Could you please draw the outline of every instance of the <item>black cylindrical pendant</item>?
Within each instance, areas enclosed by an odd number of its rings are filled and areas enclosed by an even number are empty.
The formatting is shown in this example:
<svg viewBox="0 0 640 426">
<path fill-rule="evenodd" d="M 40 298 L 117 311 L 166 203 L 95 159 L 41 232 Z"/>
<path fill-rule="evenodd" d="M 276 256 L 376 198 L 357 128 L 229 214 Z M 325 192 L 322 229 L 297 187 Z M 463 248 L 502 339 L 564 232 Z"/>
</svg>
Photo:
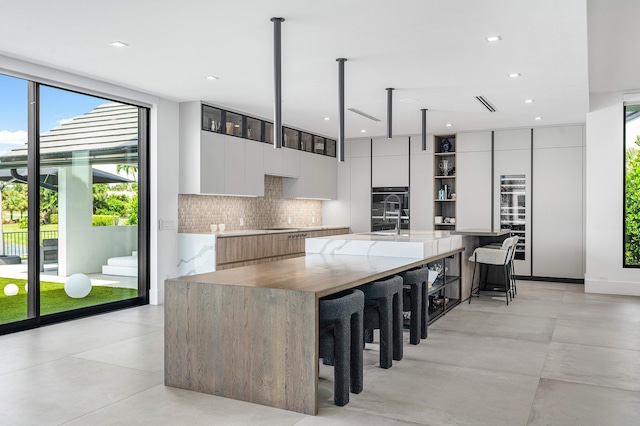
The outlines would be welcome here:
<svg viewBox="0 0 640 426">
<path fill-rule="evenodd" d="M 284 18 L 274 17 L 270 19 L 274 24 L 274 86 L 275 90 L 274 103 L 274 124 L 273 128 L 274 134 L 274 148 L 281 148 L 283 139 L 282 134 L 282 88 L 281 79 L 282 75 L 281 64 L 281 24 L 284 20 Z"/>
<path fill-rule="evenodd" d="M 344 63 L 348 60 L 345 58 L 337 58 L 338 66 L 338 98 L 339 120 L 339 124 L 337 145 L 337 160 L 340 162 L 344 162 L 345 126 L 345 105 L 344 82 Z"/>
</svg>

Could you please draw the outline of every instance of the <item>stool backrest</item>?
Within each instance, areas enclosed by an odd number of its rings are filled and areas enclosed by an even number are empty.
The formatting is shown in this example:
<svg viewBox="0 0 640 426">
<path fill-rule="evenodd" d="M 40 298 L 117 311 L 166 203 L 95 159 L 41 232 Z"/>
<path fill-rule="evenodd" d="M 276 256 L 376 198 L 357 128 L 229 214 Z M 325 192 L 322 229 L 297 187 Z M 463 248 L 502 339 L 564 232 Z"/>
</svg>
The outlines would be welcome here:
<svg viewBox="0 0 640 426">
<path fill-rule="evenodd" d="M 357 289 L 348 290 L 348 293 L 343 296 L 330 299 L 320 299 L 319 304 L 319 315 L 322 320 L 334 320 L 346 317 L 364 309 L 364 296 L 363 292 Z"/>
</svg>

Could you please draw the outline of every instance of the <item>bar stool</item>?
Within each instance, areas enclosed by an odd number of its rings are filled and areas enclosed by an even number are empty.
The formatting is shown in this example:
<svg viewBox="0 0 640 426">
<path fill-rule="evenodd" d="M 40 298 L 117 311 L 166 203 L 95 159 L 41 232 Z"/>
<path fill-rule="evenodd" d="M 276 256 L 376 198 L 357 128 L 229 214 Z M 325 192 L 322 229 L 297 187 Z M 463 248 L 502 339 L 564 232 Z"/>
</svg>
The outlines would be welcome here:
<svg viewBox="0 0 640 426">
<path fill-rule="evenodd" d="M 469 305 L 474 294 L 474 289 L 476 292 L 475 296 L 479 297 L 480 286 L 482 282 L 482 275 L 483 265 L 489 265 L 502 266 L 504 278 L 504 289 L 507 306 L 509 303 L 509 299 L 511 295 L 511 285 L 510 270 L 511 266 L 510 261 L 513 248 L 513 237 L 505 239 L 501 249 L 480 247 L 475 249 L 473 254 L 468 260 L 474 263 L 474 268 L 472 278 L 470 295 L 469 300 Z M 475 277 L 476 265 L 480 265 L 479 278 L 477 288 L 473 285 Z M 499 289 L 495 286 L 494 291 Z M 503 290 L 502 285 L 499 290 Z"/>
<path fill-rule="evenodd" d="M 510 259 L 509 264 L 510 262 L 510 272 L 512 291 L 512 299 L 517 293 L 517 288 L 515 274 L 514 260 L 516 251 L 516 249 L 519 238 L 518 236 L 512 236 L 513 242 Z"/>
<path fill-rule="evenodd" d="M 371 336 L 374 329 L 380 329 L 380 367 L 386 369 L 392 367 L 392 359 L 398 361 L 403 358 L 403 316 L 402 305 L 403 283 L 401 276 L 394 276 L 387 279 L 366 284 L 359 287 L 363 292 L 365 297 L 364 330 Z"/>
<path fill-rule="evenodd" d="M 334 365 L 334 403 L 339 406 L 345 406 L 349 401 L 349 389 L 354 393 L 360 393 L 363 389 L 363 353 L 362 349 L 363 327 L 364 293 L 359 290 L 353 289 L 319 300 L 319 321 L 320 325 L 319 342 L 319 357 L 324 359 L 328 365 Z"/>
<path fill-rule="evenodd" d="M 410 324 L 410 344 L 418 345 L 421 339 L 427 338 L 428 310 L 428 270 L 425 266 L 406 271 L 400 274 L 403 280 L 403 285 L 405 289 L 404 294 L 409 298 L 409 305 L 408 309 L 411 313 Z"/>
</svg>

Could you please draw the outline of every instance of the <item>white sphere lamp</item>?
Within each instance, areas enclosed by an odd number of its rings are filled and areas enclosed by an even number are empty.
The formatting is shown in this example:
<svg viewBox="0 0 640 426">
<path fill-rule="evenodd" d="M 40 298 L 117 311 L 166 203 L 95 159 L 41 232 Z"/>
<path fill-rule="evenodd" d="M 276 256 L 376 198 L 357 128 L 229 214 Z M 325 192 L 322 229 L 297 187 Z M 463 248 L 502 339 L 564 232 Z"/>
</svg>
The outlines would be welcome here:
<svg viewBox="0 0 640 426">
<path fill-rule="evenodd" d="M 91 280 L 84 274 L 78 273 L 70 276 L 67 280 L 64 285 L 64 289 L 67 295 L 72 298 L 83 298 L 87 296 L 90 292 L 92 287 Z"/>
<path fill-rule="evenodd" d="M 4 294 L 9 297 L 10 296 L 14 296 L 18 294 L 19 290 L 19 289 L 17 285 L 13 283 L 8 283 L 4 288 Z"/>
</svg>

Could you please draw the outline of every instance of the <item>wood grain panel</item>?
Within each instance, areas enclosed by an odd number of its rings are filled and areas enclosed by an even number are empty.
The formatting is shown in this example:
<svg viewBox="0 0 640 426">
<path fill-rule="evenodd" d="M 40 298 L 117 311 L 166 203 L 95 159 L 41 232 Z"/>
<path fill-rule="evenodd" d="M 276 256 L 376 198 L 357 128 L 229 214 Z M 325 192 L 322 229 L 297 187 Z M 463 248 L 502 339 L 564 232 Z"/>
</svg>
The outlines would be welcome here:
<svg viewBox="0 0 640 426">
<path fill-rule="evenodd" d="M 170 280 L 166 282 L 165 371 L 165 385 L 177 387 L 310 414 L 317 414 L 317 349 L 316 345 L 317 303 L 313 293 L 261 288 L 233 287 L 202 283 L 187 283 Z"/>
</svg>

